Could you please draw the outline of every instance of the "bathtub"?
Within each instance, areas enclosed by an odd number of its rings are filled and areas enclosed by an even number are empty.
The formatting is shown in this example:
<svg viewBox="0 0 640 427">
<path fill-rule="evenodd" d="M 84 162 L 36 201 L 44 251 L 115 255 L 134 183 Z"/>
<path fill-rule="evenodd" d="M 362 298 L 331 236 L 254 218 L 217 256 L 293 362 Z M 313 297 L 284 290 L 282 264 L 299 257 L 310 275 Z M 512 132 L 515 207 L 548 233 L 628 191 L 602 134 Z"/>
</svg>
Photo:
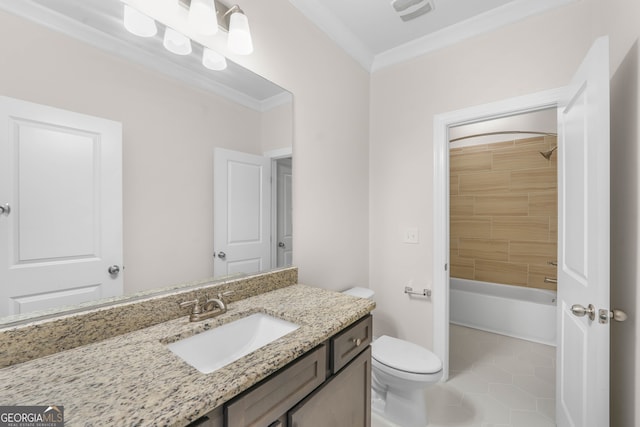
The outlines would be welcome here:
<svg viewBox="0 0 640 427">
<path fill-rule="evenodd" d="M 549 345 L 556 346 L 556 292 L 554 291 L 490 283 L 464 279 L 450 278 L 450 322 L 457 325 L 465 326 Z"/>
</svg>

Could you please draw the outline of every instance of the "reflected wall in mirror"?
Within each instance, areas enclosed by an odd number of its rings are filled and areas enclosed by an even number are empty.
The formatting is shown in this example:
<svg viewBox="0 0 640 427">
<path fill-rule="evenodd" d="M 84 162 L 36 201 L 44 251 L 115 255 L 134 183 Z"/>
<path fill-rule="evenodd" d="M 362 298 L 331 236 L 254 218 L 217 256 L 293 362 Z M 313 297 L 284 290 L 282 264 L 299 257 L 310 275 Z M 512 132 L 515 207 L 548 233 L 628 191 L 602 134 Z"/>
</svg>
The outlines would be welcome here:
<svg viewBox="0 0 640 427">
<path fill-rule="evenodd" d="M 279 157 L 290 157 L 292 142 L 292 99 L 291 94 L 231 62 L 228 68 L 215 78 L 194 59 L 190 63 L 142 44 L 149 41 L 130 35 L 121 25 L 122 3 L 118 0 L 63 0 L 15 2 L 0 0 L 0 26 L 13 36 L 0 39 L 0 52 L 3 58 L 3 78 L 0 82 L 0 95 L 119 122 L 122 126 L 124 294 L 128 295 L 216 276 L 213 255 L 215 251 L 213 231 L 213 154 L 216 147 L 259 155 L 276 152 Z M 54 31 L 41 23 L 49 19 L 43 9 L 58 8 Z M 87 35 L 81 40 L 68 34 L 83 32 Z M 104 43 L 111 52 L 94 45 Z M 105 17 L 101 22 L 95 15 L 96 11 Z M 82 13 L 90 15 L 90 19 L 82 18 Z M 242 93 L 243 80 L 247 90 Z"/>
</svg>

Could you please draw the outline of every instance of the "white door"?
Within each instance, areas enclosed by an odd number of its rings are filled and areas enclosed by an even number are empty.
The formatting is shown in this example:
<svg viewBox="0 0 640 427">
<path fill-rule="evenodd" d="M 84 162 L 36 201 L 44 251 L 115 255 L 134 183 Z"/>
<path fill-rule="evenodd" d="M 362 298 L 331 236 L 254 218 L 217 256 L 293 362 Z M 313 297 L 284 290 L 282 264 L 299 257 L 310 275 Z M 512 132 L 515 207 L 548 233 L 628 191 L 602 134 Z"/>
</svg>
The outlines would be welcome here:
<svg viewBox="0 0 640 427">
<path fill-rule="evenodd" d="M 556 409 L 558 426 L 599 427 L 609 426 L 609 221 L 609 69 L 608 37 L 597 39 L 571 81 L 558 108 L 559 179 L 558 316 L 558 333 Z M 576 303 L 588 310 L 593 307 L 593 316 L 583 315 Z M 599 309 L 605 310 L 605 323 L 599 322 Z"/>
<path fill-rule="evenodd" d="M 292 169 L 291 158 L 281 159 L 276 162 L 277 166 L 277 207 L 276 211 L 277 221 L 277 246 L 276 267 L 286 267 L 292 265 L 293 246 L 292 232 Z"/>
<path fill-rule="evenodd" d="M 123 292 L 123 273 L 109 274 L 109 266 L 122 266 L 122 132 L 121 123 L 0 96 L 0 205 L 6 206 L 0 217 L 0 316 L 29 312 L 119 295 Z"/>
<path fill-rule="evenodd" d="M 238 273 L 252 273 L 269 269 L 271 264 L 270 239 L 271 217 L 270 213 L 271 203 L 271 160 L 264 157 L 240 152 L 216 148 L 214 155 L 214 270 L 215 277 Z"/>
</svg>

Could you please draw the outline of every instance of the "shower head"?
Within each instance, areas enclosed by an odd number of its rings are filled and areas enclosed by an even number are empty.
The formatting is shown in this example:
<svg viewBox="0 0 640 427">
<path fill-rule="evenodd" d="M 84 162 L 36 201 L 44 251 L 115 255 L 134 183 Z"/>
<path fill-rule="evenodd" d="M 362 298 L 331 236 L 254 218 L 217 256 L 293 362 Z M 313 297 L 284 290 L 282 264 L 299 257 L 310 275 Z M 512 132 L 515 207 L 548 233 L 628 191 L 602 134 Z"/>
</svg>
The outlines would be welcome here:
<svg viewBox="0 0 640 427">
<path fill-rule="evenodd" d="M 555 147 L 548 151 L 544 152 L 541 151 L 540 153 L 545 159 L 550 160 L 551 157 L 553 153 L 558 147 L 557 145 L 556 147 Z"/>
</svg>

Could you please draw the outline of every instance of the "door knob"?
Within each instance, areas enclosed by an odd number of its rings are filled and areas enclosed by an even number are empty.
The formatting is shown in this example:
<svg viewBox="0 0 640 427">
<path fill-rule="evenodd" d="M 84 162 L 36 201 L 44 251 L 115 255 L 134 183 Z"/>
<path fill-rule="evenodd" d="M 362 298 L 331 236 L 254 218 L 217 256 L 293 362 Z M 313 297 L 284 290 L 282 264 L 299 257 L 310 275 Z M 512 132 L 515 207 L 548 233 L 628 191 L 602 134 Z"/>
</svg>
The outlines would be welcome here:
<svg viewBox="0 0 640 427">
<path fill-rule="evenodd" d="M 609 319 L 613 319 L 615 321 L 620 322 L 624 322 L 628 318 L 627 314 L 623 311 L 618 309 L 609 310 L 605 309 L 599 309 L 599 322 L 603 324 L 608 323 Z"/>
<path fill-rule="evenodd" d="M 285 243 L 283 242 L 279 242 L 278 245 L 278 247 L 283 248 L 285 248 Z"/>
<path fill-rule="evenodd" d="M 9 215 L 11 211 L 10 205 L 8 203 L 4 204 L 6 205 L 0 206 L 0 215 L 3 214 Z"/>
<path fill-rule="evenodd" d="M 571 311 L 575 316 L 580 317 L 586 316 L 587 314 L 590 320 L 594 320 L 595 318 L 595 307 L 591 304 L 589 304 L 587 308 L 579 304 L 575 304 L 571 306 Z"/>
<path fill-rule="evenodd" d="M 221 259 L 224 260 L 226 257 L 226 253 L 222 251 L 220 251 L 217 256 Z"/>
<path fill-rule="evenodd" d="M 120 267 L 117 265 L 113 265 L 108 268 L 108 273 L 112 276 L 116 276 L 118 275 L 120 271 Z"/>
</svg>

